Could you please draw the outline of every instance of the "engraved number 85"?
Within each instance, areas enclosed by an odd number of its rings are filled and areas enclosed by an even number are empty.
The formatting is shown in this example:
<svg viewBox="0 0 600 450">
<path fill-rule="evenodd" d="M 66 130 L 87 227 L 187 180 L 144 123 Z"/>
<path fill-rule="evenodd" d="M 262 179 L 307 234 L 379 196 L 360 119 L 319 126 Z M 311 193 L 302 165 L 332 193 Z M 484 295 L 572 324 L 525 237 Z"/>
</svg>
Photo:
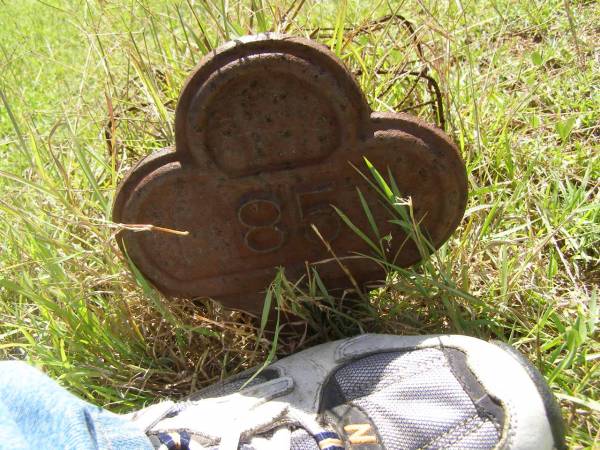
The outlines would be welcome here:
<svg viewBox="0 0 600 450">
<path fill-rule="evenodd" d="M 275 251 L 282 247 L 286 241 L 287 233 L 278 226 L 282 217 L 280 203 L 270 198 L 252 198 L 244 202 L 238 210 L 238 221 L 248 229 L 244 236 L 244 244 L 251 251 L 257 253 L 267 253 Z M 326 187 L 314 190 L 296 192 L 295 197 L 299 215 L 302 225 L 299 229 L 304 230 L 304 237 L 311 242 L 319 242 L 318 238 L 310 226 L 314 224 L 323 238 L 330 242 L 336 239 L 341 229 L 341 223 L 339 217 L 323 197 L 334 190 L 330 185 Z"/>
</svg>

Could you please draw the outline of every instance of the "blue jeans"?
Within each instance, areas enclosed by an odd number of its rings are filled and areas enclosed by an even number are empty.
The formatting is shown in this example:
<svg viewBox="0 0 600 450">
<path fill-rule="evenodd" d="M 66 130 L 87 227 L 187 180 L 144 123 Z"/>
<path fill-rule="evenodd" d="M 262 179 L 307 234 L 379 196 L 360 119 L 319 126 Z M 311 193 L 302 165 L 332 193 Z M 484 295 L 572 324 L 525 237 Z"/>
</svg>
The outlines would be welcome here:
<svg viewBox="0 0 600 450">
<path fill-rule="evenodd" d="M 22 362 L 12 361 L 2 361 L 0 365 L 0 449 L 53 449 L 114 449 L 135 449 L 152 450 L 153 447 L 143 431 L 134 424 L 120 416 L 88 403 L 76 397 L 65 390 L 38 370 Z"/>
</svg>

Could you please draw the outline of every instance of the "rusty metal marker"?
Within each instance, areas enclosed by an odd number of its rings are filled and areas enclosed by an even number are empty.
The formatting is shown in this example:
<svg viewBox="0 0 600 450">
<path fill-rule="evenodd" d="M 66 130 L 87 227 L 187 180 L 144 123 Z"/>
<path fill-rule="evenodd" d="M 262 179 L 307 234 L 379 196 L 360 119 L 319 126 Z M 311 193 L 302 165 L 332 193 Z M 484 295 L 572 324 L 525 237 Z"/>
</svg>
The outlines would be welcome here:
<svg viewBox="0 0 600 450">
<path fill-rule="evenodd" d="M 357 195 L 357 186 L 366 196 L 381 235 L 392 234 L 389 258 L 405 267 L 420 260 L 416 245 L 403 234 L 400 226 L 391 224 L 389 211 L 353 166 L 366 171 L 363 155 L 385 175 L 390 169 L 402 194 L 413 199 L 415 218 L 430 241 L 438 248 L 456 227 L 464 214 L 467 191 L 465 168 L 455 147 L 443 132 L 409 115 L 372 112 L 353 76 L 327 48 L 306 39 L 271 34 L 247 37 L 229 43 L 205 57 L 186 82 L 178 102 L 175 121 L 176 147 L 156 152 L 139 163 L 122 182 L 114 203 L 113 220 L 125 224 L 146 224 L 189 232 L 185 235 L 123 230 L 117 238 L 139 270 L 164 294 L 179 297 L 211 297 L 228 307 L 256 313 L 261 310 L 265 290 L 274 277 L 276 267 L 285 267 L 287 277 L 299 277 L 306 272 L 306 262 L 318 263 L 319 275 L 331 286 L 348 288 L 351 284 L 335 260 L 324 262 L 333 256 L 311 228 L 313 223 L 340 259 L 359 253 L 371 253 L 369 247 L 340 218 L 331 205 L 343 211 L 355 225 L 368 233 L 371 228 Z M 347 259 L 347 266 L 359 283 L 383 278 L 382 269 L 368 259 Z"/>
</svg>

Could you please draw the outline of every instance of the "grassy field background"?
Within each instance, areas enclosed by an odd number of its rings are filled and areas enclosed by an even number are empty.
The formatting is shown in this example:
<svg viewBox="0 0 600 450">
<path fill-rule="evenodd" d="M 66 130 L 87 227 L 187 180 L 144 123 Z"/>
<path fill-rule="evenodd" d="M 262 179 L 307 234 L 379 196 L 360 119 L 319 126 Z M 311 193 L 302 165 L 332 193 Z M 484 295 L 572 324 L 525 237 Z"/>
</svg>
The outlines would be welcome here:
<svg viewBox="0 0 600 450">
<path fill-rule="evenodd" d="M 575 448 L 593 448 L 600 438 L 600 346 L 597 328 L 600 245 L 600 51 L 600 2 L 567 0 L 487 1 L 390 0 L 321 2 L 313 0 L 175 1 L 0 1 L 0 357 L 24 359 L 40 367 L 75 393 L 115 411 L 125 411 L 165 397 L 176 398 L 248 367 L 322 341 L 368 330 L 401 334 L 460 333 L 508 342 L 527 355 L 545 376 L 560 401 L 569 429 L 569 444 Z M 279 304 L 308 318 L 309 330 L 305 335 L 257 338 L 256 324 L 239 313 L 226 312 L 208 301 L 194 308 L 186 301 L 167 301 L 127 269 L 113 238 L 117 228 L 109 219 L 113 194 L 122 175 L 143 155 L 173 143 L 173 111 L 183 80 L 204 53 L 235 36 L 270 30 L 312 37 L 331 47 L 355 73 L 374 110 L 406 110 L 432 121 L 440 121 L 431 107 L 429 90 L 408 73 L 425 69 L 441 88 L 447 131 L 458 144 L 468 169 L 470 196 L 465 219 L 448 243 L 425 265 L 391 274 L 384 288 L 371 295 L 369 304 L 349 318 L 342 314 L 340 303 L 312 278 L 308 289 L 292 285 L 280 273 L 272 290 Z M 410 31 L 398 15 L 412 23 Z"/>
</svg>

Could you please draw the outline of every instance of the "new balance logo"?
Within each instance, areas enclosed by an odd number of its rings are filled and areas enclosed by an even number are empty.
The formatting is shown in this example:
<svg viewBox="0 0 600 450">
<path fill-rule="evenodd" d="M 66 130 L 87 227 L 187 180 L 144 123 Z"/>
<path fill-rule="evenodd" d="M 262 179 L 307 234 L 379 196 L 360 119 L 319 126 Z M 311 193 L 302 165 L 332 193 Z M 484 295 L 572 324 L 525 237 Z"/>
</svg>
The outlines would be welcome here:
<svg viewBox="0 0 600 450">
<path fill-rule="evenodd" d="M 344 426 L 344 430 L 348 435 L 348 439 L 349 443 L 357 445 L 362 444 L 377 444 L 377 438 L 375 434 L 373 434 L 371 424 L 351 424 Z"/>
</svg>

